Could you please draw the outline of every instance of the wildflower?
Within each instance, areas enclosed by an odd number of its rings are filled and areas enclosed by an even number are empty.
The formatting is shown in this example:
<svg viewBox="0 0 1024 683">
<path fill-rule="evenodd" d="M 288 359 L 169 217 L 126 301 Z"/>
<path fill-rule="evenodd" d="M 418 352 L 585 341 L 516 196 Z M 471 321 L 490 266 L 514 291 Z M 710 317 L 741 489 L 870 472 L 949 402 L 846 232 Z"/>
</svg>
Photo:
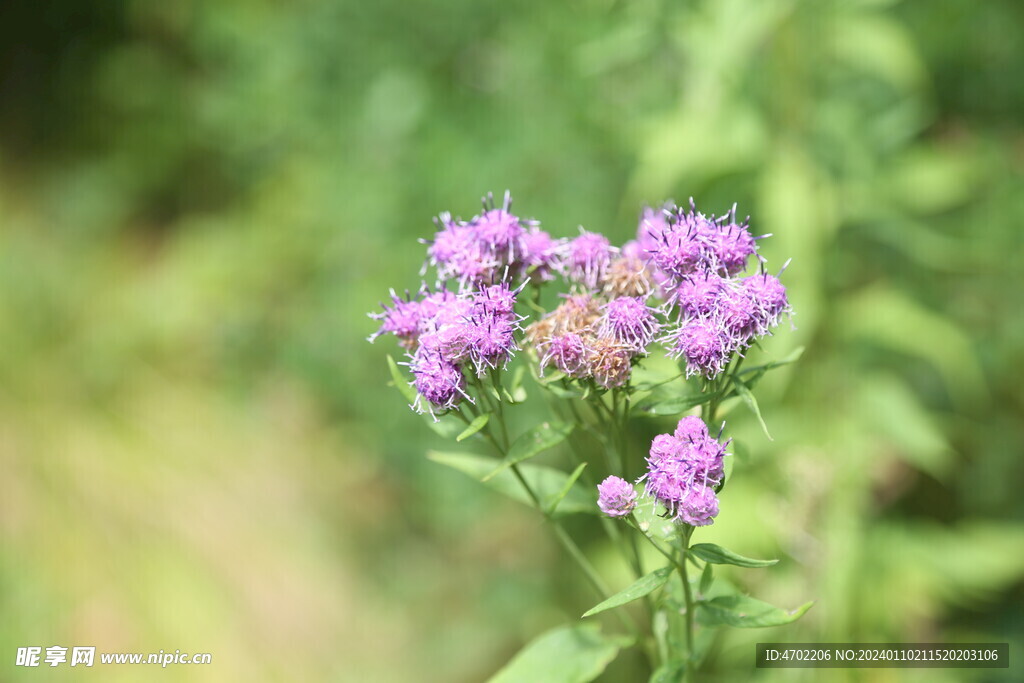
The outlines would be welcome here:
<svg viewBox="0 0 1024 683">
<path fill-rule="evenodd" d="M 725 282 L 718 274 L 707 271 L 693 273 L 685 276 L 681 279 L 668 298 L 673 303 L 678 306 L 683 315 L 691 317 L 708 317 L 714 312 L 720 296 L 725 286 Z"/>
<path fill-rule="evenodd" d="M 554 278 L 554 273 L 560 266 L 561 253 L 564 245 L 561 240 L 555 240 L 547 233 L 534 226 L 522 236 L 520 257 L 521 265 L 521 277 L 527 276 L 538 281 L 547 281 Z"/>
<path fill-rule="evenodd" d="M 604 313 L 599 322 L 598 335 L 612 339 L 624 345 L 636 353 L 643 353 L 654 338 L 660 326 L 653 311 L 638 297 L 620 297 L 609 302 L 604 308 Z"/>
<path fill-rule="evenodd" d="M 611 261 L 613 250 L 608 239 L 602 235 L 585 231 L 581 227 L 581 235 L 569 242 L 566 263 L 569 278 L 584 285 L 591 290 L 597 289 L 599 282 L 603 280 L 607 268 Z"/>
<path fill-rule="evenodd" d="M 724 332 L 737 348 L 746 346 L 754 336 L 758 336 L 766 333 L 765 316 L 759 309 L 758 304 L 748 289 L 740 287 L 727 287 L 720 299 L 718 314 Z"/>
<path fill-rule="evenodd" d="M 746 223 L 738 224 L 735 220 L 735 204 L 729 213 L 718 220 L 710 220 L 704 223 L 704 237 L 711 260 L 715 268 L 723 271 L 725 275 L 734 275 L 746 269 L 748 258 L 756 252 L 756 241 L 748 230 Z"/>
<path fill-rule="evenodd" d="M 488 281 L 501 263 L 479 237 L 474 225 L 452 220 L 450 214 L 443 213 L 434 221 L 440 228 L 427 250 L 429 262 L 436 267 L 440 279 L 455 279 L 463 286 L 472 285 Z"/>
<path fill-rule="evenodd" d="M 789 308 L 786 290 L 777 277 L 764 273 L 759 273 L 743 279 L 741 285 L 752 301 L 757 312 L 757 322 L 759 327 L 766 330 L 777 325 L 781 317 Z"/>
<path fill-rule="evenodd" d="M 715 377 L 724 369 L 734 345 L 713 320 L 692 319 L 683 323 L 680 327 L 669 335 L 670 346 L 669 355 L 674 358 L 685 358 L 687 365 L 687 376 L 700 375 L 710 379 Z"/>
<path fill-rule="evenodd" d="M 511 194 L 506 192 L 504 206 L 493 209 L 493 197 L 489 195 L 485 200 L 485 212 L 471 221 L 476 238 L 486 246 L 489 252 L 495 256 L 495 261 L 509 265 L 521 256 L 522 244 L 526 231 L 519 218 L 508 211 L 511 204 Z"/>
<path fill-rule="evenodd" d="M 432 414 L 435 407 L 445 411 L 454 408 L 465 395 L 465 378 L 457 365 L 444 359 L 441 354 L 434 349 L 422 345 L 413 356 L 409 364 L 414 376 L 413 384 L 418 393 L 417 401 L 414 405 L 418 412 L 424 412 L 421 399 L 425 399 L 431 404 L 428 408 Z"/>
<path fill-rule="evenodd" d="M 678 424 L 674 434 L 662 434 L 654 439 L 647 459 L 648 471 L 642 478 L 645 482 L 645 493 L 659 502 L 679 521 L 696 526 L 711 524 L 718 511 L 718 504 L 714 489 L 721 484 L 724 473 L 723 459 L 727 447 L 709 436 L 705 424 L 697 417 L 685 417 Z"/>
<path fill-rule="evenodd" d="M 383 313 L 369 313 L 371 318 L 382 321 L 381 327 L 368 338 L 371 343 L 378 337 L 384 334 L 394 334 L 403 346 L 410 348 L 416 345 L 422 313 L 420 301 L 412 300 L 407 291 L 404 299 L 396 294 L 393 288 L 390 292 L 393 304 L 390 309 L 382 303 Z"/>
<path fill-rule="evenodd" d="M 545 352 L 541 359 L 541 367 L 553 364 L 558 370 L 571 377 L 581 377 L 587 374 L 587 359 L 589 350 L 584 338 L 577 334 L 572 332 L 550 338 L 545 345 Z"/>
<path fill-rule="evenodd" d="M 610 476 L 597 486 L 599 496 L 598 505 L 602 512 L 611 517 L 621 517 L 628 516 L 636 506 L 637 495 L 632 485 L 620 477 Z"/>
</svg>

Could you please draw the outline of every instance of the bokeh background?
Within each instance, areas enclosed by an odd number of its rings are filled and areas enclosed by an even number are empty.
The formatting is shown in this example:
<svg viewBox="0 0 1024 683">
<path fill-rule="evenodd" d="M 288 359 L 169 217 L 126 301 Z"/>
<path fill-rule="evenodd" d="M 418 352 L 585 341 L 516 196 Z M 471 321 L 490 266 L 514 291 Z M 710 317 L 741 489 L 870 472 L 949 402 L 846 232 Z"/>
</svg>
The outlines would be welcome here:
<svg viewBox="0 0 1024 683">
<path fill-rule="evenodd" d="M 1024 223 L 1024 5 L 1014 0 L 901 2 L 878 0 L 641 0 L 356 2 L 42 0 L 0 13 L 0 680 L 479 681 L 543 629 L 574 619 L 595 600 L 532 512 L 423 457 L 441 443 L 386 385 L 390 340 L 367 345 L 371 312 L 391 287 L 415 287 L 432 216 L 446 209 L 470 217 L 484 192 L 513 190 L 517 211 L 566 236 L 582 224 L 622 242 L 633 232 L 641 205 L 693 196 L 706 211 L 750 213 L 771 265 L 794 257 L 785 279 L 798 315 L 767 346 L 775 358 L 806 345 L 804 359 L 763 382 L 759 396 L 774 442 L 740 409 L 728 416 L 743 449 L 718 522 L 701 537 L 751 555 L 783 558 L 771 571 L 736 570 L 733 579 L 777 605 L 818 601 L 800 623 L 778 630 L 733 633 L 718 642 L 707 670 L 710 680 L 1018 680 L 1024 625 L 1024 326 L 1021 228 Z M 754 641 L 1010 641 L 1016 672 L 752 672 Z M 211 652 L 213 665 L 150 671 L 128 666 L 44 671 L 14 667 L 15 649 L 26 645 L 95 645 L 99 650 Z M 620 586 L 614 555 L 582 526 L 588 551 Z M 604 680 L 637 681 L 644 669 L 627 657 Z M 638 426 L 638 444 L 666 423 Z"/>
</svg>

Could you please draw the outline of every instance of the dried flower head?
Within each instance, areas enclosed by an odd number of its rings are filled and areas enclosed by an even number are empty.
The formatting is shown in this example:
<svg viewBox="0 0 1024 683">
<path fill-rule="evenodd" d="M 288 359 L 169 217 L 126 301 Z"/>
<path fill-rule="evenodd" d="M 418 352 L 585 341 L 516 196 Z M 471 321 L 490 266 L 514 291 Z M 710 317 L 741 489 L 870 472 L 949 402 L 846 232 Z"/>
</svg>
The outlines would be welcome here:
<svg viewBox="0 0 1024 683">
<path fill-rule="evenodd" d="M 598 505 L 602 512 L 611 517 L 623 517 L 629 515 L 636 506 L 637 495 L 632 485 L 620 477 L 610 476 L 597 486 L 598 492 Z"/>
<path fill-rule="evenodd" d="M 597 384 L 606 389 L 610 389 L 625 385 L 629 378 L 633 354 L 630 348 L 610 339 L 597 337 L 588 348 L 588 353 L 586 364 L 587 375 L 592 376 Z"/>
<path fill-rule="evenodd" d="M 653 288 L 652 278 L 645 265 L 643 259 L 637 256 L 624 254 L 613 260 L 606 271 L 603 289 L 604 294 L 610 298 L 623 297 L 644 297 L 651 293 Z"/>
</svg>

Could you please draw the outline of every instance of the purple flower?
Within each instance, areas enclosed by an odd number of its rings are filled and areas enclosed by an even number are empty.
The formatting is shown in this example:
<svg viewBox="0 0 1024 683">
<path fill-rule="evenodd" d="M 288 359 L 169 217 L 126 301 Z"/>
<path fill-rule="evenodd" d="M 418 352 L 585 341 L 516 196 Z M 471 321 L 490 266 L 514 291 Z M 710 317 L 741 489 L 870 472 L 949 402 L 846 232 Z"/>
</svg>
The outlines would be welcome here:
<svg viewBox="0 0 1024 683">
<path fill-rule="evenodd" d="M 719 299 L 725 286 L 725 281 L 715 273 L 707 271 L 693 273 L 682 278 L 671 294 L 669 300 L 680 308 L 681 312 L 686 316 L 695 317 L 708 317 L 714 312 Z"/>
<path fill-rule="evenodd" d="M 522 225 L 519 218 L 507 211 L 511 199 L 510 195 L 506 193 L 506 205 L 501 208 L 492 208 L 486 211 L 471 222 L 477 239 L 483 243 L 498 261 L 509 264 L 521 257 L 522 241 L 527 231 Z"/>
<path fill-rule="evenodd" d="M 415 345 L 419 332 L 419 328 L 422 314 L 420 301 L 411 300 L 410 294 L 406 291 L 406 298 L 400 298 L 392 288 L 390 294 L 394 305 L 390 308 L 381 303 L 384 312 L 369 314 L 371 318 L 382 321 L 381 327 L 368 338 L 371 343 L 378 337 L 384 334 L 394 334 L 404 346 L 410 348 Z"/>
<path fill-rule="evenodd" d="M 409 364 L 414 376 L 414 385 L 419 395 L 414 406 L 418 412 L 424 412 L 421 399 L 426 399 L 431 405 L 426 408 L 432 413 L 434 407 L 444 410 L 453 409 L 465 395 L 465 379 L 457 365 L 446 360 L 437 351 L 426 346 L 421 346 L 413 356 Z"/>
<path fill-rule="evenodd" d="M 760 273 L 743 279 L 740 284 L 752 301 L 757 311 L 758 325 L 761 329 L 766 330 L 777 325 L 783 313 L 787 312 L 789 307 L 786 289 L 776 277 L 765 273 Z"/>
<path fill-rule="evenodd" d="M 763 334 L 768 330 L 764 325 L 764 316 L 750 291 L 745 288 L 735 287 L 727 287 L 720 299 L 718 314 L 724 332 L 737 347 L 746 346 L 754 336 Z"/>
<path fill-rule="evenodd" d="M 592 290 L 597 289 L 599 283 L 604 278 L 605 272 L 612 258 L 613 250 L 608 239 L 602 235 L 581 230 L 581 235 L 569 242 L 566 263 L 569 278 L 580 283 Z"/>
<path fill-rule="evenodd" d="M 545 343 L 545 352 L 541 359 L 541 366 L 547 366 L 553 364 L 558 370 L 571 377 L 580 377 L 586 374 L 586 363 L 589 352 L 583 337 L 575 333 L 567 333 L 552 338 Z"/>
<path fill-rule="evenodd" d="M 729 222 L 724 224 L 724 216 L 722 221 L 709 221 L 706 225 L 706 230 L 704 236 L 711 258 L 715 266 L 723 271 L 728 275 L 734 275 L 746 269 L 748 258 L 756 252 L 755 240 L 748 230 L 745 224 L 741 225 L 735 222 L 735 205 L 728 216 Z"/>
<path fill-rule="evenodd" d="M 462 285 L 470 285 L 488 281 L 499 266 L 500 262 L 484 241 L 480 239 L 476 229 L 472 224 L 467 224 L 452 220 L 450 214 L 441 214 L 435 221 L 441 229 L 435 235 L 427 250 L 429 262 L 436 267 L 440 279 L 455 279 Z"/>
<path fill-rule="evenodd" d="M 602 512 L 611 517 L 623 517 L 629 515 L 636 506 L 637 493 L 631 484 L 617 476 L 610 476 L 597 486 L 599 496 L 598 505 Z"/>
<path fill-rule="evenodd" d="M 708 220 L 701 215 L 692 213 L 687 214 L 677 213 L 672 215 L 672 220 L 661 225 L 649 227 L 651 244 L 649 251 L 651 261 L 671 279 L 677 282 L 683 277 L 699 269 L 708 267 L 704 238 L 705 226 Z"/>
<path fill-rule="evenodd" d="M 714 488 L 720 485 L 724 476 L 723 458 L 727 447 L 709 436 L 706 427 L 698 417 L 682 418 L 673 435 L 663 434 L 654 439 L 647 459 L 648 471 L 644 476 L 646 494 L 653 497 L 680 521 L 696 526 L 709 525 L 719 510 Z"/>
<path fill-rule="evenodd" d="M 620 297 L 609 302 L 604 308 L 604 313 L 599 322 L 598 335 L 609 338 L 626 346 L 636 353 L 643 353 L 654 338 L 660 326 L 653 310 L 644 303 L 642 299 L 633 297 Z"/>
<path fill-rule="evenodd" d="M 678 520 L 693 526 L 706 526 L 713 523 L 713 519 L 719 512 L 718 500 L 714 490 L 706 486 L 696 486 L 687 491 L 678 508 Z"/>
<path fill-rule="evenodd" d="M 514 309 L 519 289 L 514 290 L 510 288 L 507 282 L 483 287 L 474 293 L 472 298 L 474 314 L 488 316 L 514 322 L 517 318 Z"/>
<path fill-rule="evenodd" d="M 724 368 L 733 349 L 733 344 L 713 320 L 692 319 L 685 322 L 676 330 L 669 335 L 670 346 L 669 356 L 675 358 L 685 358 L 687 365 L 687 376 L 698 374 L 710 379 L 716 377 Z"/>
<path fill-rule="evenodd" d="M 564 246 L 561 241 L 552 239 L 549 234 L 534 226 L 522 236 L 520 256 L 522 275 L 527 275 L 540 281 L 546 281 L 554 278 L 553 272 L 560 267 L 561 252 Z"/>
</svg>

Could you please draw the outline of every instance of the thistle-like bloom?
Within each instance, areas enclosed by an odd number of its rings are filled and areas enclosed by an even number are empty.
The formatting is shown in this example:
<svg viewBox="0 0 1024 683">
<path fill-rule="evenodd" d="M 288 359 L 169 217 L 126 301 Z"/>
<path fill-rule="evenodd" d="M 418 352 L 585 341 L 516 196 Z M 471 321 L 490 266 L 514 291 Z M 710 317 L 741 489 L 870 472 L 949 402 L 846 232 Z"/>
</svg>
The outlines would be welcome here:
<svg viewBox="0 0 1024 683">
<path fill-rule="evenodd" d="M 736 347 L 746 346 L 754 336 L 759 336 L 766 333 L 765 316 L 749 290 L 741 287 L 727 287 L 719 300 L 718 316 L 721 322 L 722 330 Z"/>
<path fill-rule="evenodd" d="M 647 462 L 649 471 L 644 476 L 646 494 L 653 497 L 660 503 L 679 521 L 696 526 L 711 524 L 718 511 L 718 504 L 714 489 L 720 485 L 724 476 L 723 460 L 727 447 L 709 436 L 705 424 L 697 417 L 685 417 L 680 421 L 673 435 L 663 434 L 654 439 Z"/>
<path fill-rule="evenodd" d="M 684 316 L 693 317 L 709 317 L 715 312 L 718 301 L 725 287 L 725 281 L 718 274 L 708 271 L 700 271 L 683 277 L 668 298 L 673 304 L 677 305 Z"/>
<path fill-rule="evenodd" d="M 764 273 L 761 273 L 744 278 L 741 282 L 742 287 L 752 300 L 757 311 L 759 327 L 766 330 L 777 325 L 782 315 L 789 310 L 789 305 L 786 290 L 777 277 Z"/>
<path fill-rule="evenodd" d="M 547 281 L 554 278 L 554 272 L 560 268 L 562 252 L 565 244 L 560 240 L 555 240 L 547 233 L 534 226 L 523 235 L 522 239 L 520 259 L 521 263 L 521 276 L 530 278 L 537 281 Z"/>
<path fill-rule="evenodd" d="M 465 395 L 465 380 L 458 366 L 444 359 L 440 353 L 426 346 L 421 346 L 413 356 L 409 364 L 414 376 L 413 384 L 419 394 L 413 407 L 419 412 L 429 410 L 432 414 L 435 407 L 444 411 L 454 408 Z M 426 399 L 430 405 L 424 408 L 421 399 Z"/>
<path fill-rule="evenodd" d="M 660 327 L 653 310 L 639 298 L 631 297 L 621 297 L 613 300 L 604 307 L 604 313 L 598 323 L 598 335 L 611 339 L 627 347 L 636 353 L 644 353 L 648 345 L 652 342 Z"/>
<path fill-rule="evenodd" d="M 453 220 L 449 214 L 443 213 L 435 221 L 439 229 L 427 250 L 429 262 L 436 267 L 439 278 L 443 280 L 454 279 L 464 286 L 476 284 L 489 281 L 502 263 L 484 241 L 479 238 L 476 228 L 472 225 Z"/>
<path fill-rule="evenodd" d="M 419 331 L 422 314 L 420 301 L 412 300 L 407 291 L 405 299 L 401 297 L 392 289 L 390 293 L 393 304 L 390 308 L 382 303 L 383 313 L 369 313 L 370 318 L 382 321 L 381 327 L 367 339 L 372 343 L 377 337 L 386 334 L 394 334 L 399 340 L 402 345 L 409 349 L 415 346 Z"/>
<path fill-rule="evenodd" d="M 508 211 L 511 200 L 510 194 L 506 194 L 506 204 L 500 208 L 490 208 L 471 222 L 477 239 L 481 241 L 495 257 L 499 261 L 509 265 L 521 256 L 522 241 L 527 233 L 519 218 Z"/>
<path fill-rule="evenodd" d="M 708 221 L 705 225 L 704 237 L 711 260 L 716 268 L 722 271 L 727 275 L 734 275 L 746 269 L 748 258 L 755 253 L 756 249 L 755 239 L 750 233 L 745 223 L 739 224 L 735 222 L 735 205 L 728 215 L 717 221 Z"/>
<path fill-rule="evenodd" d="M 669 356 L 675 358 L 685 358 L 687 365 L 687 376 L 701 375 L 709 379 L 716 377 L 724 368 L 733 349 L 733 345 L 714 320 L 692 319 L 685 322 L 668 336 L 669 345 Z"/>
<path fill-rule="evenodd" d="M 611 517 L 621 517 L 628 516 L 636 506 L 637 495 L 632 485 L 620 477 L 610 476 L 597 486 L 599 496 L 598 505 L 602 512 Z"/>
<path fill-rule="evenodd" d="M 650 246 L 649 253 L 651 261 L 672 280 L 676 282 L 697 270 L 709 268 L 704 234 L 707 229 L 705 225 L 708 221 L 702 214 L 688 213 L 674 213 L 671 220 L 656 227 L 649 227 Z"/>
<path fill-rule="evenodd" d="M 611 261 L 614 251 L 606 237 L 597 233 L 592 233 L 581 229 L 581 235 L 569 242 L 566 258 L 566 268 L 569 279 L 584 285 L 591 290 L 596 290 L 599 284 L 604 278 L 605 272 Z"/>
<path fill-rule="evenodd" d="M 544 353 L 540 360 L 542 367 L 554 364 L 557 369 L 569 377 L 584 377 L 588 373 L 587 360 L 590 352 L 585 340 L 581 335 L 569 332 L 549 339 L 544 346 Z"/>
</svg>

